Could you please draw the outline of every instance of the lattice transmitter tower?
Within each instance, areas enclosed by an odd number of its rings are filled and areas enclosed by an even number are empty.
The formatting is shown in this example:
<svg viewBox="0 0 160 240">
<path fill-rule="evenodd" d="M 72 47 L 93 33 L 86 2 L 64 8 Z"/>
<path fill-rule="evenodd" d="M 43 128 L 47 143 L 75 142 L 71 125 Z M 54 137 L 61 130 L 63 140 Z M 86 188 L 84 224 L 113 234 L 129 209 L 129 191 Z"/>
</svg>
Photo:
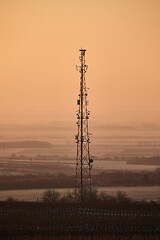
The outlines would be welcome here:
<svg viewBox="0 0 160 240">
<path fill-rule="evenodd" d="M 90 156 L 90 151 L 89 147 L 90 141 L 88 127 L 88 123 L 90 112 L 88 109 L 87 91 L 86 82 L 85 76 L 87 71 L 88 66 L 86 64 L 85 60 L 85 56 L 86 50 L 84 49 L 80 49 L 80 58 L 79 56 L 80 62 L 80 66 L 77 66 L 77 70 L 79 71 L 80 75 L 80 92 L 78 96 L 77 105 L 78 105 L 77 118 L 78 133 L 75 137 L 77 145 L 77 149 L 76 168 L 76 175 L 75 192 L 76 196 L 80 201 L 84 201 L 85 197 L 85 195 L 91 193 L 92 189 L 91 172 L 93 161 Z"/>
</svg>

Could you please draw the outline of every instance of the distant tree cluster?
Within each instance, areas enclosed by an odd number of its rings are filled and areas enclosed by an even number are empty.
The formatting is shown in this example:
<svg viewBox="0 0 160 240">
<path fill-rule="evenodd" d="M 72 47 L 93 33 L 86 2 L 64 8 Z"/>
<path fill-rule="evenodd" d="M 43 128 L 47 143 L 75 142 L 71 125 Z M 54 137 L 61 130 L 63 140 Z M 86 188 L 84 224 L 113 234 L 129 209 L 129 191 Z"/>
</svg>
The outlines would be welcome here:
<svg viewBox="0 0 160 240">
<path fill-rule="evenodd" d="M 160 156 L 154 156 L 150 157 L 139 157 L 133 158 L 127 161 L 128 164 L 143 165 L 160 165 Z"/>
<path fill-rule="evenodd" d="M 101 173 L 94 176 L 94 184 L 97 184 L 95 185 L 103 187 L 116 186 L 158 186 L 160 185 L 160 168 L 159 168 L 154 171 L 144 171 L 138 172 L 128 171 L 124 171 L 106 172 L 107 171 L 101 172 Z"/>
<path fill-rule="evenodd" d="M 75 177 L 74 175 L 70 176 L 68 176 L 62 173 L 59 173 L 55 175 L 35 175 L 13 176 L 0 176 L 0 190 L 24 189 L 36 189 L 47 188 L 45 189 L 52 188 L 73 188 L 75 181 Z M 133 186 L 160 186 L 160 169 L 156 169 L 158 170 L 147 172 L 146 171 L 140 172 L 119 171 L 113 172 L 102 172 L 93 176 L 93 185 L 98 187 L 102 187 Z"/>
</svg>

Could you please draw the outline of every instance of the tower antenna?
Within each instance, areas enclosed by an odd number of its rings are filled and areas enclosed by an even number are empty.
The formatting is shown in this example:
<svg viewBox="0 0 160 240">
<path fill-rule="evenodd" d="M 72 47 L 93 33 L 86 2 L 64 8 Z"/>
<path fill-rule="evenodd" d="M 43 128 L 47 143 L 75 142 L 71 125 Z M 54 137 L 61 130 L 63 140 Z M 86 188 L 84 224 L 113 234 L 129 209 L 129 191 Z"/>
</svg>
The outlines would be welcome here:
<svg viewBox="0 0 160 240">
<path fill-rule="evenodd" d="M 78 105 L 77 118 L 77 124 L 78 132 L 76 136 L 75 136 L 77 147 L 76 168 L 76 174 L 75 191 L 76 199 L 82 202 L 85 201 L 86 197 L 90 195 L 92 191 L 91 169 L 92 168 L 93 160 L 90 155 L 90 147 L 89 149 L 90 141 L 88 125 L 88 124 L 90 112 L 88 109 L 87 90 L 86 84 L 86 80 L 85 76 L 87 71 L 88 66 L 86 64 L 85 60 L 85 56 L 86 50 L 81 48 L 79 51 L 80 51 L 80 56 L 79 58 L 80 62 L 80 66 L 76 66 L 76 67 L 80 74 L 80 92 L 78 96 L 77 105 Z"/>
</svg>

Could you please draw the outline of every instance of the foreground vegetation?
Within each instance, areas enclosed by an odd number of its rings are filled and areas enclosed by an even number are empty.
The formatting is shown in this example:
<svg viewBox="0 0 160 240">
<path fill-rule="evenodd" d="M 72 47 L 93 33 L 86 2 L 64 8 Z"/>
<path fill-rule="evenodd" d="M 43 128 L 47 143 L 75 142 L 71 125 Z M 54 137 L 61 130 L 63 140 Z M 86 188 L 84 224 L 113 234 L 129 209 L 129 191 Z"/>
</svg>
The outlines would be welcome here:
<svg viewBox="0 0 160 240">
<path fill-rule="evenodd" d="M 132 202 L 117 201 L 116 205 L 113 201 L 100 203 L 96 202 L 74 203 L 50 202 L 26 202 L 6 201 L 4 202 L 0 202 L 0 239 L 62 239 L 85 239 L 84 236 L 88 239 L 153 239 L 157 240 L 160 233 L 160 205 L 154 203 Z M 146 238 L 147 234 L 150 238 Z"/>
<path fill-rule="evenodd" d="M 155 234 L 155 235 L 136 235 L 138 234 L 132 235 L 125 235 L 127 236 L 121 235 L 116 235 L 104 234 L 88 235 L 90 234 L 84 235 L 74 235 L 66 234 L 68 235 L 64 235 L 46 236 L 14 236 L 14 238 L 6 237 L 2 240 L 12 240 L 10 239 L 19 240 L 159 240 L 159 235 Z"/>
<path fill-rule="evenodd" d="M 86 190 L 82 190 L 84 191 L 81 194 L 80 190 L 76 193 L 75 194 L 75 190 L 72 190 L 62 194 L 57 191 L 53 190 L 47 190 L 43 193 L 42 200 L 43 202 L 50 203 L 57 203 L 61 204 L 66 203 L 81 203 L 108 204 L 114 205 L 116 206 L 118 204 L 125 205 L 129 205 L 129 206 L 137 203 L 137 201 L 128 197 L 126 193 L 118 190 L 115 196 L 106 194 L 105 192 L 100 192 L 96 189 L 93 189 L 91 193 Z M 144 205 L 147 204 L 147 205 L 151 204 L 158 205 L 160 204 L 160 202 L 154 201 L 150 201 L 146 202 L 144 198 L 143 200 L 139 201 L 141 200 L 138 201 L 139 205 L 140 203 Z M 14 201 L 14 199 L 10 198 L 6 200 L 9 201 Z"/>
</svg>

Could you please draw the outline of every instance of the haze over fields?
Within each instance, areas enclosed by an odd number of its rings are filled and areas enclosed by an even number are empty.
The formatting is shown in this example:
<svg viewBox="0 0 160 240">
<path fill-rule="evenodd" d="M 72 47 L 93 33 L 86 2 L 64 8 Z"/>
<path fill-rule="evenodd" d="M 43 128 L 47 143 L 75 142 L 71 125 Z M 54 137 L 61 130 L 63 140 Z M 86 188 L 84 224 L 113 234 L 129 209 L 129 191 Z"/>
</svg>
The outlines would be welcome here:
<svg viewBox="0 0 160 240">
<path fill-rule="evenodd" d="M 35 158 L 37 154 L 52 155 L 61 156 L 63 161 L 64 157 L 74 160 L 76 153 L 76 146 L 74 138 L 77 131 L 76 126 L 76 114 L 77 107 L 76 102 L 79 91 L 79 74 L 76 70 L 75 64 L 79 64 L 79 48 L 87 48 L 86 61 L 89 66 L 86 78 L 88 87 L 89 107 L 91 114 L 89 125 L 91 134 L 91 150 L 94 157 L 100 159 L 129 156 L 142 157 L 148 157 L 157 156 L 153 160 L 154 169 L 158 165 L 160 134 L 160 97 L 159 93 L 160 85 L 160 73 L 159 69 L 160 61 L 160 2 L 156 0 L 76 0 L 52 0 L 0 0 L 0 26 L 1 30 L 0 47 L 1 54 L 0 61 L 0 77 L 1 81 L 0 94 L 0 132 L 1 142 L 0 155 L 5 165 L 6 157 L 13 157 L 15 153 L 17 158 L 23 160 L 26 156 Z M 32 141 L 45 141 L 53 146 L 49 149 L 42 148 L 43 143 L 36 143 Z M 27 146 L 22 149 L 23 141 L 31 141 Z M 99 166 L 105 166 L 104 162 L 99 162 Z M 111 168 L 117 169 L 113 162 Z M 20 149 L 16 149 L 17 144 L 21 145 Z M 14 144 L 13 149 L 7 147 Z M 145 165 L 145 169 L 153 167 Z M 34 149 L 29 147 L 32 142 Z M 8 140 L 13 143 L 6 143 Z"/>
</svg>

